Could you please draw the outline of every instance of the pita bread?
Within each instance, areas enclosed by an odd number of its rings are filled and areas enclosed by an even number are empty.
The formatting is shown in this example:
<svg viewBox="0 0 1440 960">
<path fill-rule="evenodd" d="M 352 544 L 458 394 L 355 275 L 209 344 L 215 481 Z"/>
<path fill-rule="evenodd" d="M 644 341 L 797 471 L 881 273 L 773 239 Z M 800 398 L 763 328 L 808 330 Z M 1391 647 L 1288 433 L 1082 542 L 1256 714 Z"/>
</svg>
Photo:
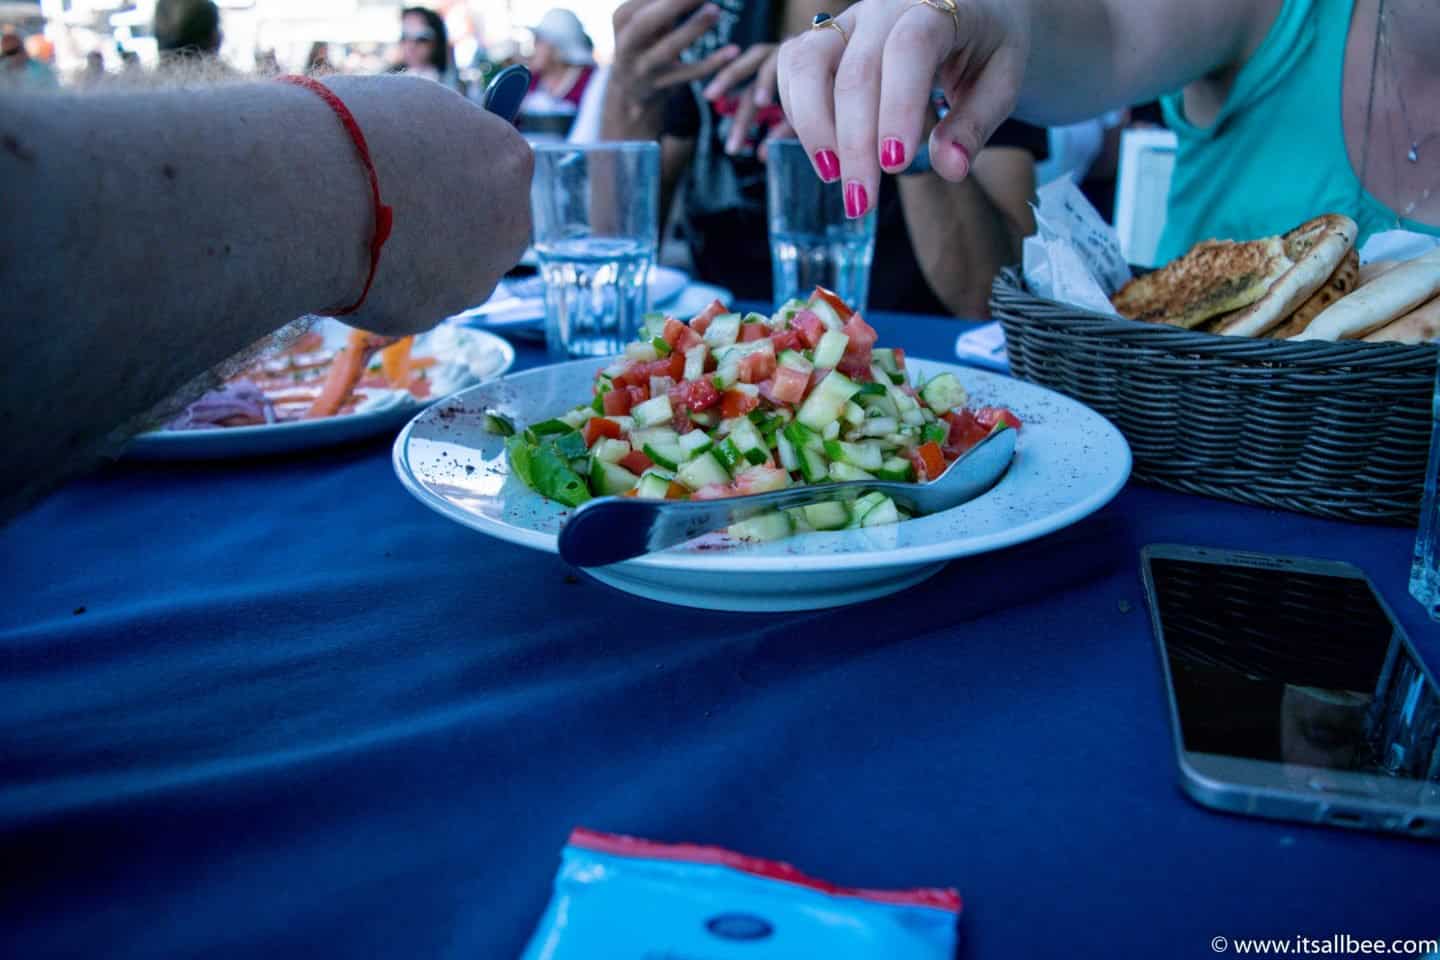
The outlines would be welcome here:
<svg viewBox="0 0 1440 960">
<path fill-rule="evenodd" d="M 1424 343 L 1440 337 L 1440 296 L 1429 301 L 1364 338 L 1366 342 L 1386 342 L 1410 344 Z"/>
<path fill-rule="evenodd" d="M 1322 339 L 1333 340 L 1361 338 L 1403 315 L 1440 293 L 1440 247 L 1420 257 L 1405 262 L 1354 291 L 1325 310 L 1303 331 L 1291 339 L 1300 340 Z"/>
<path fill-rule="evenodd" d="M 1315 318 L 1332 304 L 1357 288 L 1360 271 L 1357 252 L 1353 248 L 1326 283 L 1304 303 L 1284 322 L 1267 333 L 1267 337 L 1275 339 L 1287 339 L 1306 329 Z"/>
<path fill-rule="evenodd" d="M 1404 261 L 1398 260 L 1376 260 L 1361 266 L 1358 286 L 1363 286 L 1382 275 L 1401 265 Z"/>
<path fill-rule="evenodd" d="M 1353 248 L 1358 232 L 1356 222 L 1342 215 L 1330 214 L 1315 218 L 1289 232 L 1284 238 L 1285 255 L 1292 261 L 1292 266 L 1273 282 L 1259 300 L 1237 313 L 1215 331 L 1220 334 L 1234 336 L 1259 336 L 1293 314 L 1317 292 L 1322 289 Z"/>
<path fill-rule="evenodd" d="M 1112 298 L 1117 310 L 1130 319 L 1154 321 L 1191 329 L 1214 317 L 1249 305 L 1261 299 L 1272 284 L 1293 265 L 1286 255 L 1282 237 L 1271 237 L 1250 242 L 1208 241 L 1198 244 L 1182 257 L 1151 273 L 1131 280 Z"/>
</svg>

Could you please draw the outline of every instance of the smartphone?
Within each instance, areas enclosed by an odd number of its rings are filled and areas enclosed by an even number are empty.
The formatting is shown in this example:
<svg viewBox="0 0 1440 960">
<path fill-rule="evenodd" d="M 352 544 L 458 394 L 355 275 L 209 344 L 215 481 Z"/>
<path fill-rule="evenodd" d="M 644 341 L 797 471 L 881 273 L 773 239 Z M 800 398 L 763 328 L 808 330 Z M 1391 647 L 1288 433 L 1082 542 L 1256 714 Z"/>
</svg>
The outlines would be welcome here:
<svg viewBox="0 0 1440 960">
<path fill-rule="evenodd" d="M 1153 545 L 1142 550 L 1143 576 L 1166 685 L 1181 786 L 1194 801 L 1219 811 L 1440 839 L 1440 687 L 1364 573 L 1346 563 L 1172 545 Z"/>
</svg>

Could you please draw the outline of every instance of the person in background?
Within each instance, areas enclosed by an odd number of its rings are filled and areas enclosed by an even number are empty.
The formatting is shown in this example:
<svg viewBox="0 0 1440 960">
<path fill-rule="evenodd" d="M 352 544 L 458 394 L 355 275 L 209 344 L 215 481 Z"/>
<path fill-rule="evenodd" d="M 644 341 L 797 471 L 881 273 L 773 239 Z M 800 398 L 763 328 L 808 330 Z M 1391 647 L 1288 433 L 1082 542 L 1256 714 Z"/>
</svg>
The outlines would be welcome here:
<svg viewBox="0 0 1440 960">
<path fill-rule="evenodd" d="M 779 38 L 807 31 L 825 0 L 760 3 L 743 0 L 630 0 L 615 13 L 616 51 L 607 86 L 602 127 L 606 139 L 659 139 L 662 146 L 662 196 L 667 199 L 683 183 L 682 227 L 698 278 L 729 288 L 741 299 L 772 300 L 763 156 L 765 136 L 793 136 L 788 123 L 779 116 L 775 82 Z M 998 269 L 1019 260 L 1022 238 L 1033 230 L 1034 159 L 1047 153 L 1044 130 L 1009 122 L 997 136 L 968 188 L 956 189 L 931 172 L 887 179 L 881 185 L 869 308 L 910 312 L 985 317 L 991 283 Z M 771 126 L 767 133 L 758 129 L 768 113 Z"/>
<path fill-rule="evenodd" d="M 153 27 L 162 65 L 179 60 L 200 59 L 216 62 L 223 38 L 219 7 L 211 0 L 156 0 Z"/>
<path fill-rule="evenodd" d="M 574 116 L 595 72 L 593 44 L 576 15 L 568 9 L 549 10 L 537 25 L 531 28 L 534 38 L 533 51 L 527 63 L 532 75 L 531 90 L 521 108 L 521 115 L 540 114 Z"/>
<path fill-rule="evenodd" d="M 7 25 L 0 32 L 0 89 L 43 90 L 58 88 L 58 81 L 53 71 L 47 65 L 32 58 L 27 50 L 23 39 L 15 27 Z"/>
<path fill-rule="evenodd" d="M 329 59 L 329 43 L 322 41 L 313 43 L 307 56 L 305 72 L 310 75 L 326 75 L 336 72 Z"/>
<path fill-rule="evenodd" d="M 279 76 L 283 71 L 278 59 L 275 49 L 267 49 L 256 54 L 254 71 L 256 75 L 264 77 L 272 77 Z"/>
<path fill-rule="evenodd" d="M 402 10 L 399 71 L 434 81 L 455 90 L 461 89 L 444 21 L 434 10 L 424 7 L 407 7 Z"/>
<path fill-rule="evenodd" d="M 107 75 L 103 53 L 98 50 L 91 50 L 86 57 L 86 64 L 81 79 L 81 85 L 88 88 L 92 88 L 98 86 L 104 82 Z"/>
<path fill-rule="evenodd" d="M 5 213 L 0 220 L 0 329 L 22 362 L 0 379 L 0 444 L 19 469 L 0 470 L 0 524 L 66 476 L 87 468 L 145 426 L 168 397 L 183 405 L 207 387 L 200 375 L 301 315 L 334 311 L 357 300 L 370 269 L 376 205 L 353 143 L 329 106 L 312 91 L 274 81 L 168 90 L 38 97 L 0 91 L 5 141 L 0 157 Z M 407 77 L 335 77 L 326 80 L 362 129 L 394 224 L 368 296 L 347 322 L 384 336 L 418 332 L 485 298 L 527 245 L 530 231 L 529 190 L 534 156 L 511 124 L 435 84 Z M 466 216 L 456 216 L 456 197 L 464 197 Z"/>
</svg>

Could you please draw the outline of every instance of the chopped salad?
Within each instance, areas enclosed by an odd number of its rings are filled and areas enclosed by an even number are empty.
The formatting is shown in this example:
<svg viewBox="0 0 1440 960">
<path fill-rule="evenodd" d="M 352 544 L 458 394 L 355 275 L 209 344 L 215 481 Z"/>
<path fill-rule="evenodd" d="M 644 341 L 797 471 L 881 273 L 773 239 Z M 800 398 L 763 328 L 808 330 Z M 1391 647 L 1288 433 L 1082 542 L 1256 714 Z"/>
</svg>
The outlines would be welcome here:
<svg viewBox="0 0 1440 960">
<path fill-rule="evenodd" d="M 921 483 L 938 477 L 949 464 L 994 431 L 1022 426 L 1012 411 L 995 407 L 967 408 L 967 392 L 953 374 L 942 373 L 923 383 L 909 383 L 902 349 L 876 347 L 877 332 L 833 293 L 819 287 L 808 300 L 792 300 L 772 315 L 734 313 L 718 301 L 687 322 L 661 314 L 647 314 L 640 339 L 596 375 L 589 402 L 520 431 L 498 414 L 488 414 L 490 429 L 507 436 L 507 456 L 515 474 L 541 495 L 572 507 L 598 496 L 618 495 L 660 499 L 710 499 L 771 492 L 797 484 L 874 480 Z M 851 499 L 837 499 L 764 515 L 731 526 L 728 534 L 739 539 L 770 541 L 793 533 L 895 523 L 906 515 L 889 497 L 873 492 Z"/>
</svg>

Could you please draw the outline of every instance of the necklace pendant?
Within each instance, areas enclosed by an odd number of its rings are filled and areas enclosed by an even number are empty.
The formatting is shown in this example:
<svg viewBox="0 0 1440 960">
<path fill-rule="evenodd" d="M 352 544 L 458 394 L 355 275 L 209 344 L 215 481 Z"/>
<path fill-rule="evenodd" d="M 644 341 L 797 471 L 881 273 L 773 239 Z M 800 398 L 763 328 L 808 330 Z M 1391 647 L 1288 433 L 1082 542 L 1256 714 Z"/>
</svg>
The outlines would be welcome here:
<svg viewBox="0 0 1440 960">
<path fill-rule="evenodd" d="M 1406 156 L 1408 161 L 1412 164 L 1418 163 L 1419 157 L 1419 152 L 1418 143 L 1412 143 Z"/>
</svg>

